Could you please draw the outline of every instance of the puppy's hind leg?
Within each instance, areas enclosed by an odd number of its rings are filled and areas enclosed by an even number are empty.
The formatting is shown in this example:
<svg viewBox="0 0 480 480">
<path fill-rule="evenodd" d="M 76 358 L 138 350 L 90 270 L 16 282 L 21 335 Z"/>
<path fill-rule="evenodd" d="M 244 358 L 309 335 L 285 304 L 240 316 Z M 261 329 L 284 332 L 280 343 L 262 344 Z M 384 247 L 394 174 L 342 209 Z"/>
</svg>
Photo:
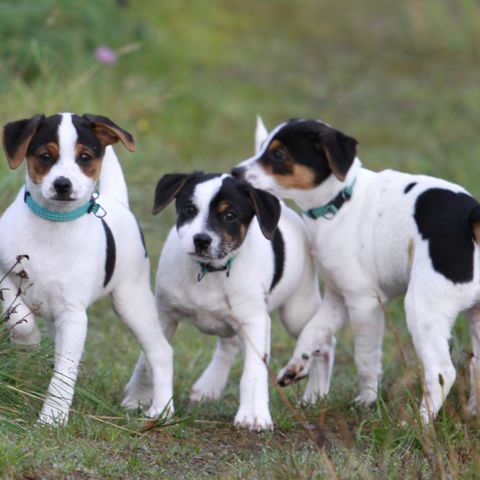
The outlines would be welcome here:
<svg viewBox="0 0 480 480">
<path fill-rule="evenodd" d="M 405 309 L 408 328 L 412 336 L 413 344 L 422 364 L 424 371 L 424 395 L 420 411 L 423 421 L 427 423 L 436 416 L 451 388 L 455 380 L 456 372 L 451 360 L 448 341 L 453 324 L 458 312 L 441 302 L 442 295 L 434 294 L 427 290 L 429 284 L 423 280 L 423 285 L 409 286 L 405 299 Z"/>
<path fill-rule="evenodd" d="M 478 304 L 466 312 L 466 315 L 470 323 L 471 338 L 472 344 L 472 357 L 470 361 L 470 387 L 471 391 L 468 406 L 468 408 L 471 414 L 478 414 L 480 410 L 479 400 L 480 402 L 480 305 Z"/>
<path fill-rule="evenodd" d="M 228 338 L 218 338 L 215 352 L 210 363 L 197 380 L 193 386 L 190 396 L 190 401 L 211 400 L 215 400 L 219 398 L 227 382 L 231 367 L 239 349 L 240 344 L 238 336 Z"/>
<path fill-rule="evenodd" d="M 136 371 L 142 378 L 146 370 L 150 366 L 152 377 L 152 402 L 145 415 L 152 417 L 157 417 L 163 413 L 168 415 L 173 413 L 173 350 L 166 339 L 156 311 L 155 301 L 149 286 L 148 271 L 141 278 L 134 281 L 124 282 L 115 288 L 111 295 L 114 307 L 119 316 L 132 331 L 139 342 L 145 357 L 141 356 Z"/>
</svg>

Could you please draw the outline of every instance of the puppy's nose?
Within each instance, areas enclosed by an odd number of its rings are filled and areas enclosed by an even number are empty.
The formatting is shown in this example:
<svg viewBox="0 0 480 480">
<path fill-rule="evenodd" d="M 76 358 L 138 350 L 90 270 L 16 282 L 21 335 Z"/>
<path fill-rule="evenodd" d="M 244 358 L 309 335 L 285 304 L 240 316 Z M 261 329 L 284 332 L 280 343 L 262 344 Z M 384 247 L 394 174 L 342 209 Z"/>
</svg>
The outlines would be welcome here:
<svg viewBox="0 0 480 480">
<path fill-rule="evenodd" d="M 236 178 L 239 179 L 243 179 L 244 177 L 245 171 L 245 167 L 236 166 L 238 167 L 234 167 L 231 171 L 231 175 Z"/>
<path fill-rule="evenodd" d="M 204 250 L 209 247 L 212 241 L 212 239 L 209 235 L 201 233 L 202 234 L 195 234 L 193 238 L 193 242 L 196 248 L 200 250 Z"/>
<path fill-rule="evenodd" d="M 65 195 L 71 193 L 72 188 L 72 184 L 70 180 L 67 178 L 62 176 L 57 178 L 56 178 L 54 182 L 53 181 L 53 186 L 58 195 Z"/>
</svg>

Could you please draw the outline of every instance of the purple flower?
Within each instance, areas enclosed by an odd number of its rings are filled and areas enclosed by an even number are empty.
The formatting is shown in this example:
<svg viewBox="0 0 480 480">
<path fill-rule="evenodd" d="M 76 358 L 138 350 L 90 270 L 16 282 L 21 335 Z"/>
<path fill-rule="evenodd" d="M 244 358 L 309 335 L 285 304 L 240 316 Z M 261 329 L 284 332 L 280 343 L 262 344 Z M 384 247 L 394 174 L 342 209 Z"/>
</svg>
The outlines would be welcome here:
<svg viewBox="0 0 480 480">
<path fill-rule="evenodd" d="M 99 46 L 95 51 L 95 56 L 96 60 L 105 65 L 114 65 L 117 61 L 118 57 L 116 53 L 112 49 L 107 46 Z"/>
</svg>

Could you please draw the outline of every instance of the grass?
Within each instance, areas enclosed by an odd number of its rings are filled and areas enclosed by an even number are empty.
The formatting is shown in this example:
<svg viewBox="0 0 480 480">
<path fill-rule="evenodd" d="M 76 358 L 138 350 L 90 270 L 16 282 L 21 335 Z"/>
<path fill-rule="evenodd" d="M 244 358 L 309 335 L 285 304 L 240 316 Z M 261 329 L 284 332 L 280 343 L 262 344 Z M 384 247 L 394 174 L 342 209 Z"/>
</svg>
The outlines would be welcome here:
<svg viewBox="0 0 480 480">
<path fill-rule="evenodd" d="M 405 2 L 304 0 L 293 2 L 162 1 L 71 1 L 68 8 L 57 1 L 0 3 L 2 123 L 41 112 L 71 111 L 106 114 L 136 135 L 138 148 L 134 156 L 120 150 L 133 208 L 144 229 L 153 269 L 174 215 L 171 208 L 154 218 L 150 214 L 156 180 L 165 172 L 194 170 L 223 171 L 252 153 L 255 114 L 262 113 L 269 128 L 288 117 L 308 116 L 322 119 L 359 139 L 362 162 L 374 169 L 392 168 L 438 175 L 462 184 L 480 197 L 479 127 L 479 55 L 480 9 L 474 0 L 409 0 Z M 479 422 L 465 413 L 468 370 L 469 337 L 466 322 L 460 318 L 451 344 L 458 373 L 457 381 L 434 427 L 422 428 L 415 422 L 420 394 L 420 374 L 399 301 L 389 306 L 381 396 L 375 407 L 364 412 L 350 405 L 356 391 L 351 333 L 346 329 L 340 336 L 332 390 L 329 399 L 303 411 L 306 421 L 322 427 L 312 432 L 319 443 L 325 435 L 325 450 L 320 453 L 310 435 L 296 422 L 275 388 L 271 384 L 271 408 L 276 427 L 275 433 L 256 434 L 234 430 L 231 424 L 237 407 L 241 360 L 236 361 L 223 399 L 212 404 L 188 405 L 188 391 L 213 352 L 214 340 L 183 324 L 174 339 L 176 423 L 145 430 L 145 420 L 138 415 L 126 416 L 119 406 L 123 391 L 138 354 L 138 346 L 103 299 L 89 310 L 90 327 L 70 424 L 56 431 L 34 424 L 52 369 L 52 346 L 46 339 L 37 349 L 11 346 L 5 333 L 0 340 L 0 477 L 37 479 L 84 478 L 401 478 L 479 478 Z M 7 207 L 23 181 L 23 171 L 11 172 L 0 162 L 0 212 Z M 272 347 L 272 371 L 277 371 L 288 359 L 294 344 L 275 320 Z M 94 58 L 94 49 L 103 43 L 123 53 L 114 66 L 100 65 Z M 295 405 L 304 385 L 283 390 Z"/>
</svg>

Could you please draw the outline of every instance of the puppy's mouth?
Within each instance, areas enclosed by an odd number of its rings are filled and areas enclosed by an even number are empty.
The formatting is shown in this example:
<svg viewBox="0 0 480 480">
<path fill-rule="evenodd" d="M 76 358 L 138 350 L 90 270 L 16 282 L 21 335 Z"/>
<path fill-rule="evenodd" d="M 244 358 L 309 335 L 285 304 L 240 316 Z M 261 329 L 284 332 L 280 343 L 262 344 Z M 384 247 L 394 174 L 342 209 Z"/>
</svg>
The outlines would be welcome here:
<svg viewBox="0 0 480 480">
<path fill-rule="evenodd" d="M 60 195 L 58 194 L 51 198 L 51 200 L 62 202 L 72 202 L 76 200 L 76 199 L 71 197 L 70 195 L 68 196 Z"/>
</svg>

